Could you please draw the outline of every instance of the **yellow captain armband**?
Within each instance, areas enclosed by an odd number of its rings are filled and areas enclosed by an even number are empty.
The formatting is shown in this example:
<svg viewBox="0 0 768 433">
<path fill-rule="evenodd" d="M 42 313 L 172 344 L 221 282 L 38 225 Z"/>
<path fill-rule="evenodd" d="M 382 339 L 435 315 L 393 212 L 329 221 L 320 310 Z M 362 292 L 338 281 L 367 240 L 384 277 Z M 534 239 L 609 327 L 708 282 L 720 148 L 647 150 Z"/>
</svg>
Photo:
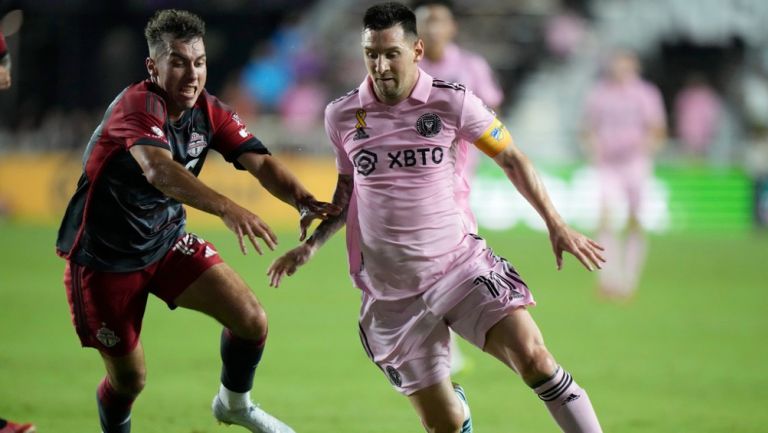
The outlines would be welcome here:
<svg viewBox="0 0 768 433">
<path fill-rule="evenodd" d="M 476 147 L 490 157 L 494 157 L 504 150 L 512 141 L 511 135 L 503 124 L 496 118 L 495 118 L 490 126 L 474 143 Z"/>
</svg>

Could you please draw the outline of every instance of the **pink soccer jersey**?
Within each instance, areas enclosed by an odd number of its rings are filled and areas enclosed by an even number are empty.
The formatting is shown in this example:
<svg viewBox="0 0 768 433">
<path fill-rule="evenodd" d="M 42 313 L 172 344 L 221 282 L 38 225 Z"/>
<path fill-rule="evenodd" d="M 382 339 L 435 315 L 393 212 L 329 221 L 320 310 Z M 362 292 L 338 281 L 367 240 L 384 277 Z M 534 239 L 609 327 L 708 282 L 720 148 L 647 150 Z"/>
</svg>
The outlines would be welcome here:
<svg viewBox="0 0 768 433">
<path fill-rule="evenodd" d="M 328 105 L 325 117 L 326 129 L 335 150 L 338 172 L 354 176 L 354 189 L 347 220 L 347 240 L 351 274 L 356 286 L 378 299 L 395 300 L 417 295 L 427 290 L 453 287 L 466 279 L 473 260 L 482 254 L 486 244 L 471 236 L 463 211 L 457 204 L 455 192 L 455 179 L 466 155 L 466 142 L 474 142 L 489 128 L 495 117 L 476 96 L 462 86 L 435 79 L 421 70 L 420 76 L 409 98 L 392 107 L 377 101 L 369 77 L 357 89 Z"/>
<path fill-rule="evenodd" d="M 628 83 L 620 84 L 604 81 L 597 84 L 588 95 L 586 110 L 586 125 L 595 135 L 598 164 L 621 164 L 634 159 L 650 159 L 651 153 L 647 142 L 650 129 L 655 126 L 665 126 L 665 121 L 663 103 L 660 93 L 656 87 L 640 78 Z"/>
<path fill-rule="evenodd" d="M 444 57 L 439 61 L 434 62 L 424 57 L 418 65 L 430 75 L 441 80 L 463 84 L 483 101 L 487 105 L 491 107 L 497 107 L 502 103 L 503 93 L 495 79 L 490 65 L 480 56 L 472 52 L 462 49 L 454 44 L 450 44 L 445 47 Z"/>
<path fill-rule="evenodd" d="M 492 69 L 485 59 L 479 55 L 461 48 L 454 44 L 448 44 L 445 48 L 443 59 L 436 61 L 431 61 L 425 57 L 420 61 L 419 66 L 426 72 L 432 76 L 445 81 L 459 83 L 465 86 L 481 99 L 487 106 L 498 108 L 503 100 L 503 93 L 494 76 Z M 461 147 L 467 152 L 466 157 L 460 158 L 465 167 L 460 167 L 459 174 L 455 180 L 455 190 L 459 206 L 464 210 L 465 218 L 470 225 L 473 231 L 477 231 L 477 224 L 471 211 L 469 199 L 471 179 L 482 153 L 470 145 Z"/>
</svg>

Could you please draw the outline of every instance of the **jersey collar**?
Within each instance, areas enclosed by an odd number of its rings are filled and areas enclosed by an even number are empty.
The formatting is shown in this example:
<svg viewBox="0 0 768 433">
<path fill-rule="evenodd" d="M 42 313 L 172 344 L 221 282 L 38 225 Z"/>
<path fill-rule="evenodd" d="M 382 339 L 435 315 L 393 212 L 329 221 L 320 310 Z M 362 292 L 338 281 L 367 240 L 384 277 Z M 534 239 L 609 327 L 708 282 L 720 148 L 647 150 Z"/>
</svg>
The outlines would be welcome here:
<svg viewBox="0 0 768 433">
<path fill-rule="evenodd" d="M 428 74 L 419 67 L 419 77 L 414 88 L 408 98 L 419 102 L 420 103 L 427 103 L 432 87 L 433 77 Z M 372 85 L 370 76 L 367 76 L 359 88 L 359 99 L 361 107 L 367 107 L 377 104 L 381 104 L 376 97 Z"/>
</svg>

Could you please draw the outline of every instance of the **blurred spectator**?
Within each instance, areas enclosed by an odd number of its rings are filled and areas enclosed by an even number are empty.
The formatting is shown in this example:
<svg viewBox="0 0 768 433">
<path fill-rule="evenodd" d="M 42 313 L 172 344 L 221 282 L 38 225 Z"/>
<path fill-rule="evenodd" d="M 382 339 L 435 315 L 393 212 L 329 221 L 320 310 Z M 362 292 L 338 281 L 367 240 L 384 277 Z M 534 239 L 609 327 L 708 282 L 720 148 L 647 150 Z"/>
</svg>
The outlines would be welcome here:
<svg viewBox="0 0 768 433">
<path fill-rule="evenodd" d="M 584 19 L 576 13 L 567 9 L 554 15 L 548 20 L 545 26 L 545 39 L 549 52 L 557 58 L 562 60 L 571 56 L 577 49 L 583 40 L 586 32 L 586 23 Z"/>
<path fill-rule="evenodd" d="M 676 95 L 674 111 L 676 122 L 676 134 L 682 144 L 682 148 L 685 153 L 690 155 L 701 156 L 705 155 L 717 134 L 719 125 L 722 105 L 720 97 L 701 74 L 692 74 L 687 78 L 684 88 Z"/>
<path fill-rule="evenodd" d="M 599 175 L 601 208 L 600 241 L 605 248 L 607 262 L 599 274 L 599 286 L 601 295 L 611 298 L 630 298 L 634 293 L 646 255 L 646 240 L 640 217 L 646 187 L 652 175 L 653 163 L 652 158 L 663 142 L 666 132 L 663 102 L 660 92 L 656 86 L 642 79 L 639 74 L 639 62 L 635 54 L 628 51 L 616 51 L 611 57 L 603 78 L 589 92 L 586 107 L 585 132 L 591 160 Z M 622 227 L 615 227 L 614 218 L 626 207 L 628 214 L 627 223 Z"/>
<path fill-rule="evenodd" d="M 11 77 L 11 57 L 8 52 L 6 43 L 3 34 L 0 29 L 0 90 L 5 90 L 10 88 L 12 82 Z"/>
</svg>

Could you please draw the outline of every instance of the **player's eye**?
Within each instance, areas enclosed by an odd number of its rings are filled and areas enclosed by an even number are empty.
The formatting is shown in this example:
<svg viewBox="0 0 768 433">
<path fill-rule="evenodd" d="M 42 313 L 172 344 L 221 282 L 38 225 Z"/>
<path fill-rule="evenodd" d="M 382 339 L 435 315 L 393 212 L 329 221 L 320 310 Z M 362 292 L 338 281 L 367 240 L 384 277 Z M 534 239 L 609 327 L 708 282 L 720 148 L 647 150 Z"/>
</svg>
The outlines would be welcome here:
<svg viewBox="0 0 768 433">
<path fill-rule="evenodd" d="M 367 59 L 368 58 L 373 60 L 377 59 L 378 55 L 377 53 L 373 52 L 366 52 Z"/>
</svg>

